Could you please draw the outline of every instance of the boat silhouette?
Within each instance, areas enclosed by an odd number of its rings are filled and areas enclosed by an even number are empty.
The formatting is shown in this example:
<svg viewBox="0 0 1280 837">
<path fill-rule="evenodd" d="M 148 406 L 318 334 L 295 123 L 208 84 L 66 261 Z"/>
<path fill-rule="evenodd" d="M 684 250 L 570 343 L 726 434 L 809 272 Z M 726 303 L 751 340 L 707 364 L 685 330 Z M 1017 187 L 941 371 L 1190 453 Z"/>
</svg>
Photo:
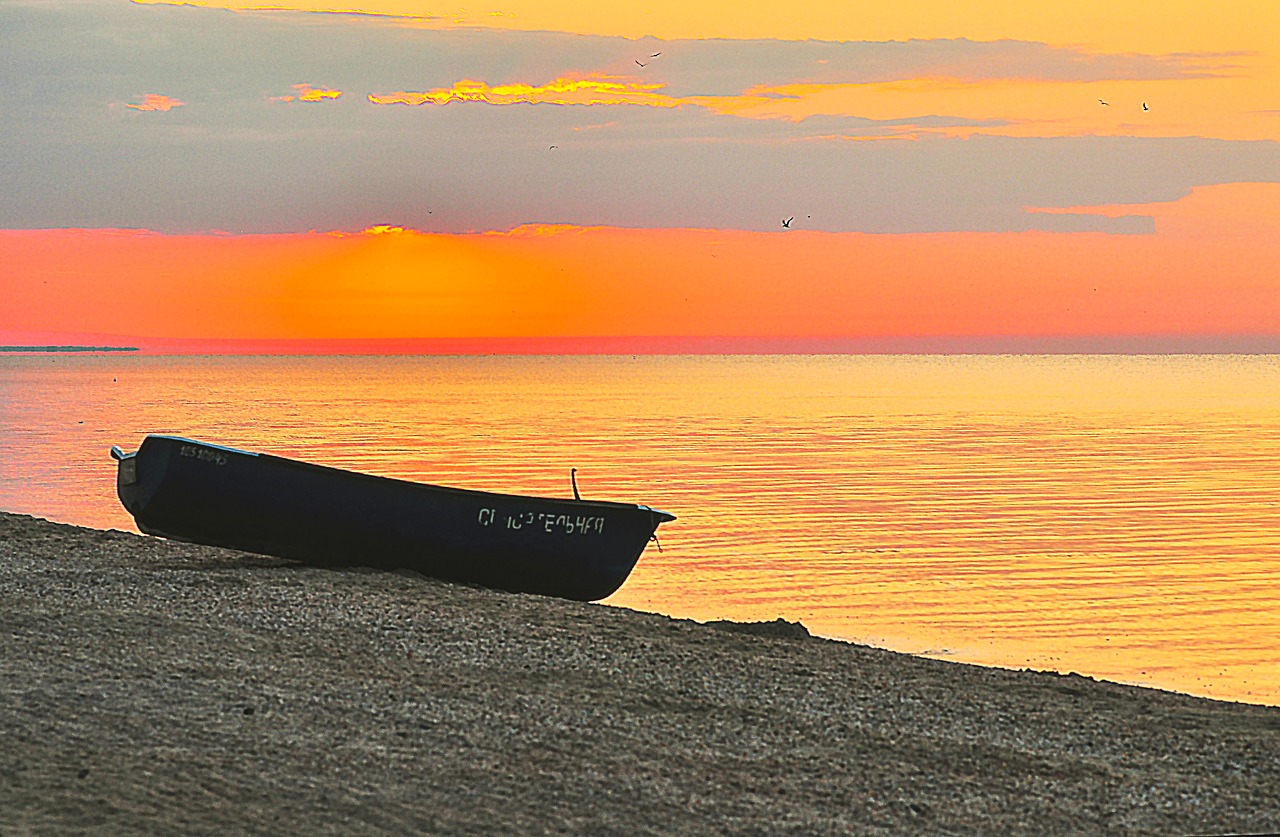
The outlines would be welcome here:
<svg viewBox="0 0 1280 837">
<path fill-rule="evenodd" d="M 131 454 L 113 445 L 119 498 L 142 532 L 171 539 L 283 557 L 317 565 L 409 569 L 443 580 L 584 601 L 603 599 L 621 587 L 661 523 L 675 520 L 674 515 L 642 505 L 605 501 L 545 498 L 438 486 L 360 473 L 173 436 L 152 434 Z"/>
</svg>

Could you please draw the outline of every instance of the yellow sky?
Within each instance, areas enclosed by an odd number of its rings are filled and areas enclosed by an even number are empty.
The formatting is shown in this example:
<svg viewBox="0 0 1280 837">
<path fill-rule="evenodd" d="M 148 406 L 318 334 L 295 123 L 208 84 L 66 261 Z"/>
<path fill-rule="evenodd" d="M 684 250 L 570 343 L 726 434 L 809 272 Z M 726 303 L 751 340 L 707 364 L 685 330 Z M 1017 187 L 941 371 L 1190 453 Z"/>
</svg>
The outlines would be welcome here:
<svg viewBox="0 0 1280 837">
<path fill-rule="evenodd" d="M 562 31 L 630 37 L 691 38 L 757 38 L 855 40 L 892 40 L 964 37 L 978 40 L 1023 39 L 1058 44 L 1078 44 L 1100 51 L 1167 53 L 1193 51 L 1273 51 L 1280 35 L 1280 15 L 1273 0 L 1226 0 L 1216 3 L 1194 0 L 1058 0 L 1031 2 L 1024 0 L 831 0 L 797 3 L 668 0 L 652 0 L 643 4 L 582 3 L 577 0 L 447 0 L 438 4 L 415 0 L 273 0 L 267 3 L 202 1 L 192 5 L 238 8 L 260 7 L 397 14 L 500 28 Z"/>
<path fill-rule="evenodd" d="M 843 115 L 893 120 L 930 115 L 1001 121 L 1004 125 L 948 129 L 942 132 L 961 137 L 974 132 L 1010 136 L 1198 136 L 1234 140 L 1280 140 L 1280 5 L 1273 0 L 1130 2 L 1043 2 L 920 0 L 875 0 L 871 2 L 765 3 L 692 3 L 663 0 L 642 6 L 534 0 L 505 0 L 483 5 L 457 3 L 437 5 L 407 0 L 336 0 L 332 3 L 288 0 L 270 7 L 431 16 L 431 26 L 459 25 L 659 38 L 759 38 L 878 41 L 961 37 L 981 41 L 1017 39 L 1110 54 L 1196 55 L 1213 68 L 1211 78 L 1074 82 L 1027 79 L 968 79 L 924 78 L 864 84 L 791 84 L 732 97 L 691 98 L 684 101 L 745 117 L 802 119 L 812 115 Z M 607 78 L 605 83 L 630 85 L 643 92 L 634 104 L 668 106 L 678 103 L 637 69 L 635 79 Z M 486 79 L 490 83 L 560 89 L 580 79 Z M 450 92 L 444 91 L 362 91 L 400 101 L 425 93 L 419 103 L 439 100 Z M 255 5 L 254 0 L 217 0 L 195 4 L 243 9 Z M 582 67 L 583 77 L 602 75 L 603 68 Z M 554 92 L 534 100 L 561 102 Z M 460 75 L 456 82 L 475 85 L 476 81 Z"/>
</svg>

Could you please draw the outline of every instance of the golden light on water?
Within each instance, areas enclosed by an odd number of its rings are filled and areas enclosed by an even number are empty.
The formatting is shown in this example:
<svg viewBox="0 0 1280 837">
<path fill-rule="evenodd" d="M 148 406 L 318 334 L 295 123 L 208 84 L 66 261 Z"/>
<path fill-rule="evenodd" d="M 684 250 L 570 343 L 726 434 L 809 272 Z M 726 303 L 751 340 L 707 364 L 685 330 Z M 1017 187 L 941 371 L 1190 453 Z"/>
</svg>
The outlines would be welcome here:
<svg viewBox="0 0 1280 837">
<path fill-rule="evenodd" d="M 109 445 L 136 446 L 146 432 L 166 432 L 414 480 L 493 490 L 567 496 L 572 466 L 585 496 L 649 504 L 677 514 L 611 604 L 693 618 L 800 619 L 815 633 L 969 662 L 1068 671 L 1217 697 L 1280 704 L 1280 403 L 1275 356 L 1133 357 L 897 357 L 79 358 L 26 356 L 0 359 L 1 508 L 94 526 L 133 528 L 115 497 Z"/>
</svg>

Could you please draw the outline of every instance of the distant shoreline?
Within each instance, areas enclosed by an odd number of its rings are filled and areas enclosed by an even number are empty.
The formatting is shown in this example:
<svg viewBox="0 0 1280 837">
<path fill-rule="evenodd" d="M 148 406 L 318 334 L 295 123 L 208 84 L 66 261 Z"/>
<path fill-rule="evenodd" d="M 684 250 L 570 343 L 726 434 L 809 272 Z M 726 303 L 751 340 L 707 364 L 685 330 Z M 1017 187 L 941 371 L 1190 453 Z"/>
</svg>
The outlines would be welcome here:
<svg viewBox="0 0 1280 837">
<path fill-rule="evenodd" d="M 74 353 L 97 352 L 139 352 L 139 347 L 89 346 L 66 345 L 25 346 L 19 345 L 0 346 L 0 352 L 11 353 Z"/>
</svg>

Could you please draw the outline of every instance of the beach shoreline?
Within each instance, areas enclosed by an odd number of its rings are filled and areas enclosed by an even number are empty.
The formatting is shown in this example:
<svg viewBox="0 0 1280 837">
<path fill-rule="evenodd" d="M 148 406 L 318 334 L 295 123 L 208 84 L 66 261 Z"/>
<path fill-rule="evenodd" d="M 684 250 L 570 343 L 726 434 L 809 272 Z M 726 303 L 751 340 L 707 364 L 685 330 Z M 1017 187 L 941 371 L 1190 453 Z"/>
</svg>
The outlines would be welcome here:
<svg viewBox="0 0 1280 837">
<path fill-rule="evenodd" d="M 114 531 L 93 530 L 0 512 L 0 673 L 0 833 L 493 833 L 763 833 L 1038 832 L 1215 833 L 1280 831 L 1280 708 L 1220 701 L 1054 673 L 997 669 L 917 657 L 811 636 L 795 623 L 699 623 L 617 608 L 445 584 L 413 574 L 309 568 L 281 560 Z"/>
</svg>

